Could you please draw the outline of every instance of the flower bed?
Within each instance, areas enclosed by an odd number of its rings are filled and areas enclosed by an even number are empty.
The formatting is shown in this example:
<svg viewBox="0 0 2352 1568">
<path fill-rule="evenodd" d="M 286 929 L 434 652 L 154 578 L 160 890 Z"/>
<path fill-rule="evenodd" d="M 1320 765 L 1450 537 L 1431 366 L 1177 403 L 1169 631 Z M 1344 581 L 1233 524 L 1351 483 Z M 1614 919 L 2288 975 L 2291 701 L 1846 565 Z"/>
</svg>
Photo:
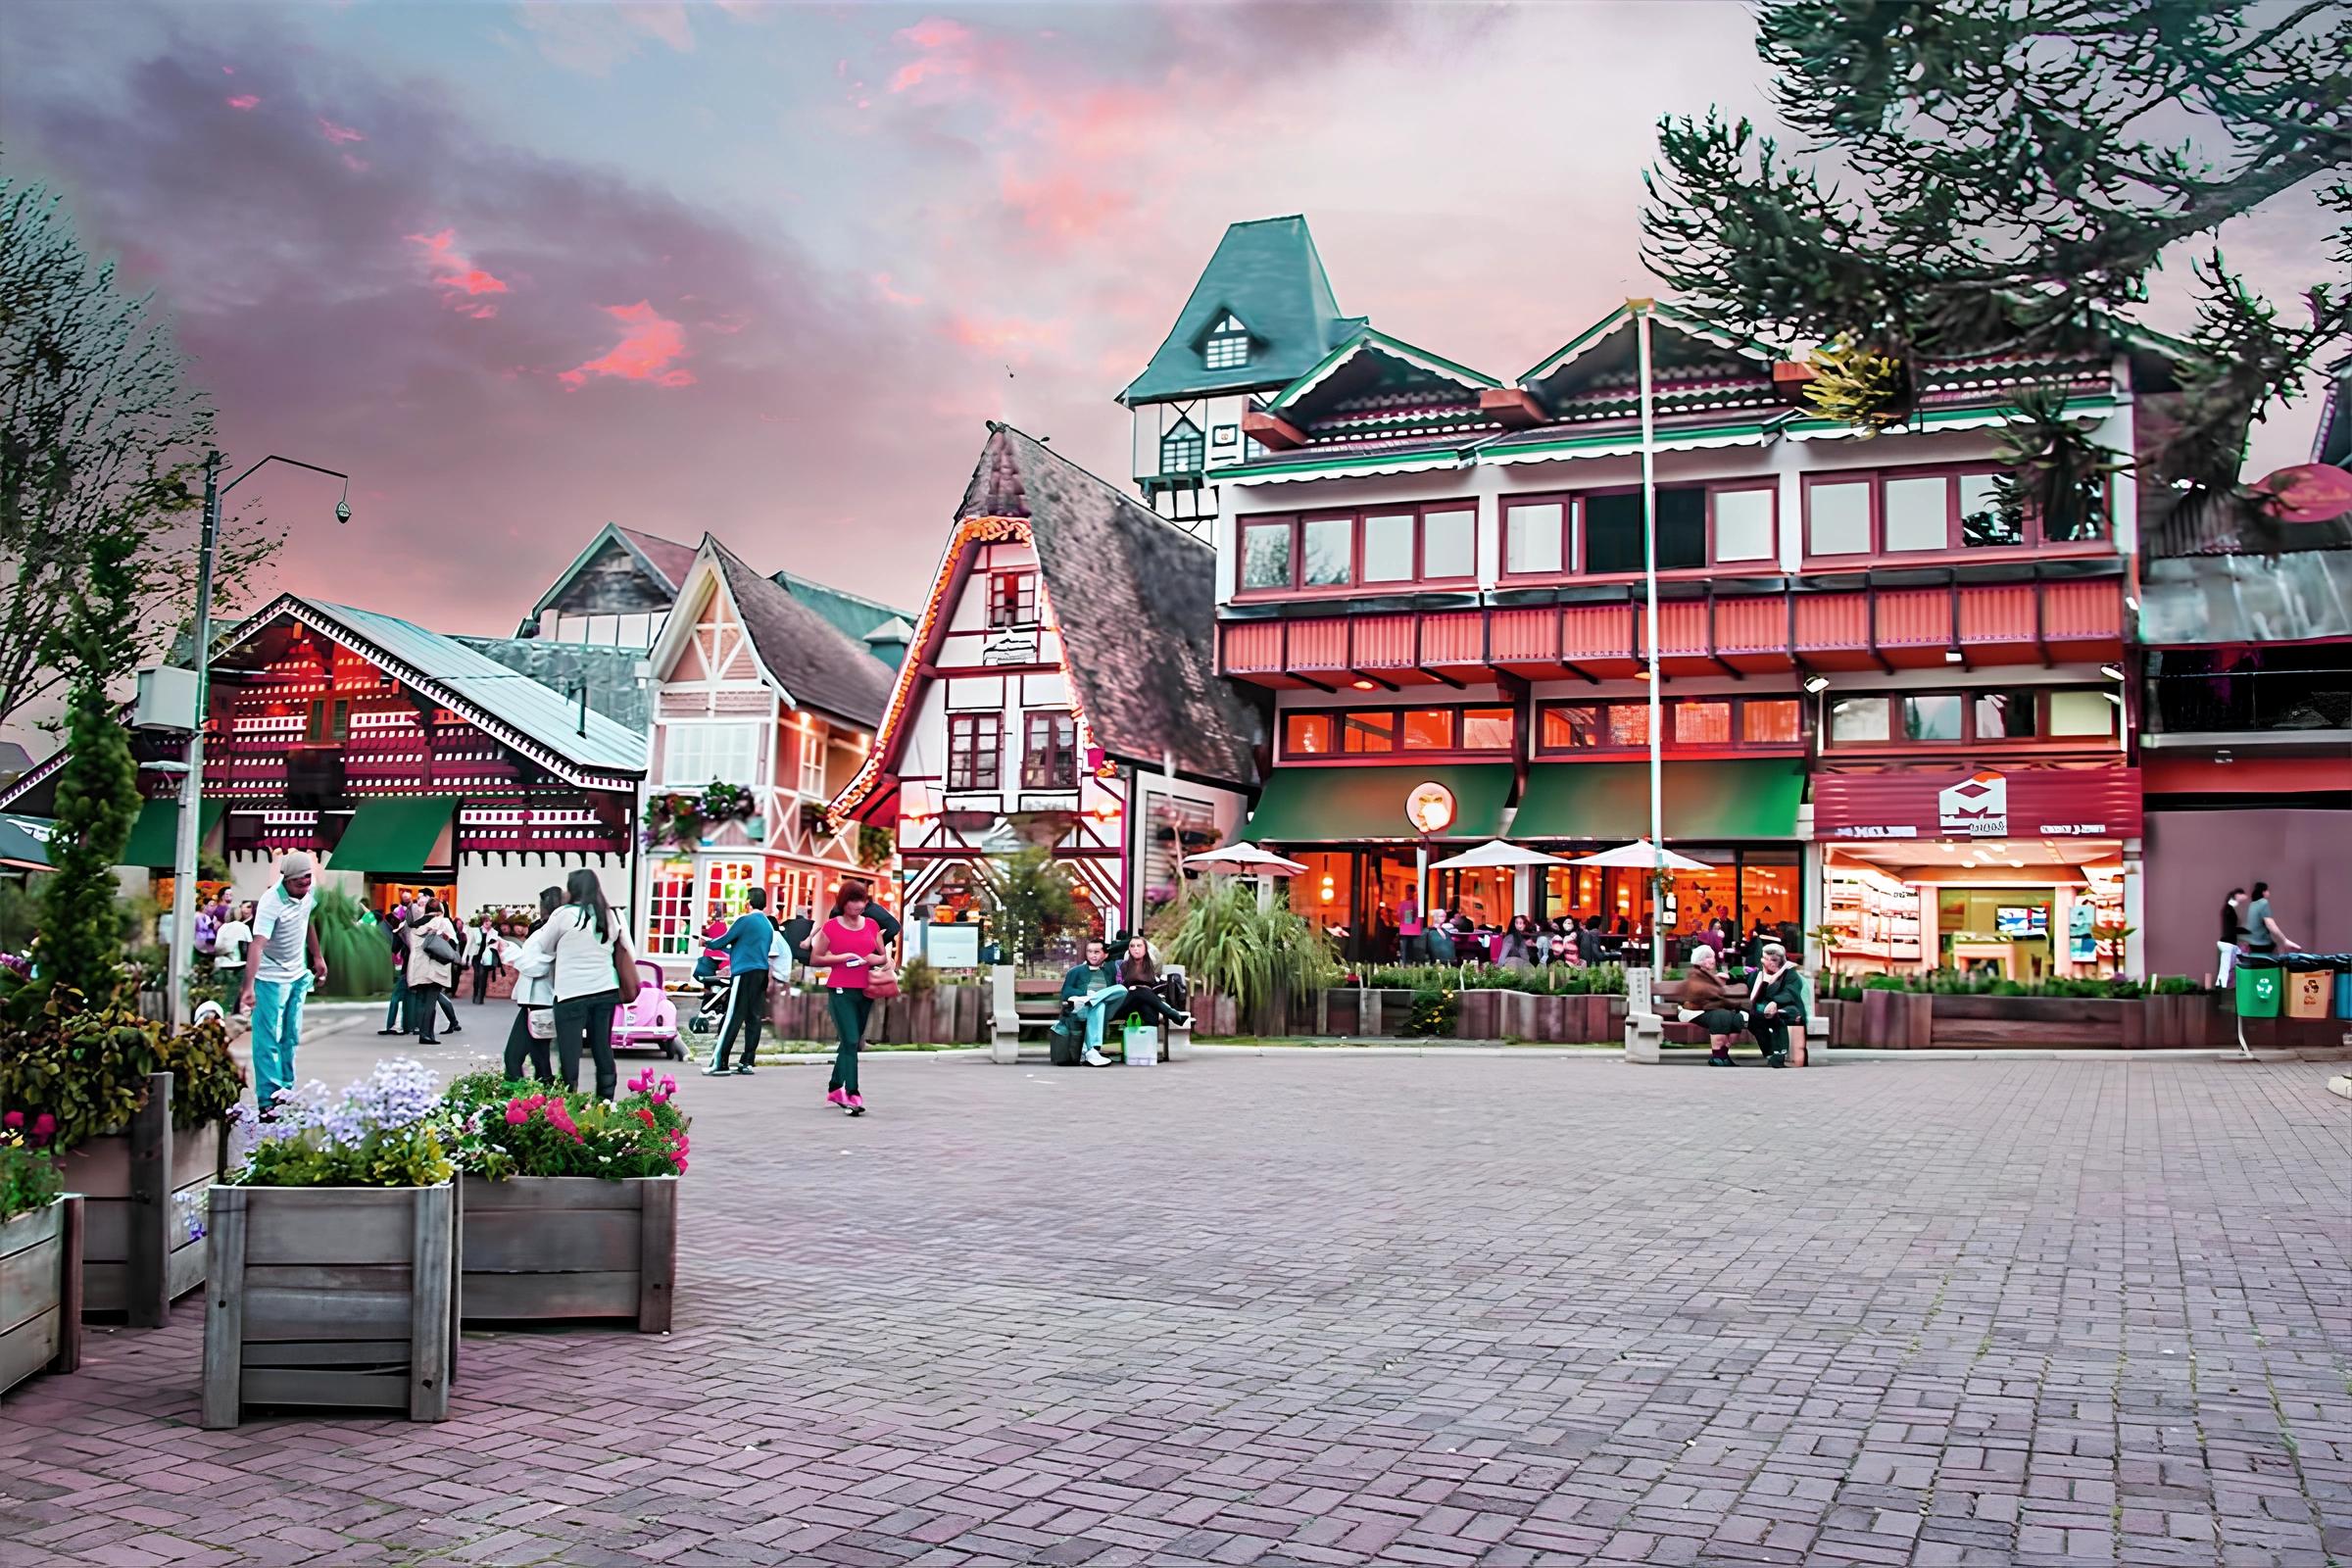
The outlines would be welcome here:
<svg viewBox="0 0 2352 1568">
<path fill-rule="evenodd" d="M 257 1126 L 239 1117 L 243 1161 L 225 1183 L 211 1189 L 202 1420 L 207 1429 L 234 1427 L 247 1406 L 322 1405 L 401 1410 L 414 1420 L 445 1420 L 456 1368 L 458 1195 L 440 1139 L 439 1101 L 431 1074 L 413 1061 L 395 1060 L 334 1097 L 315 1083 L 280 1100 L 274 1121 Z"/>
<path fill-rule="evenodd" d="M 83 1199 L 63 1193 L 55 1161 L 46 1147 L 50 1132 L 13 1110 L 0 1119 L 0 1395 L 40 1371 L 71 1372 L 78 1366 Z"/>
<path fill-rule="evenodd" d="M 462 1173 L 463 1314 L 466 1323 L 623 1318 L 645 1333 L 668 1331 L 676 1259 L 677 1179 L 689 1164 L 689 1122 L 674 1106 L 675 1081 L 647 1067 L 612 1106 L 586 1095 L 481 1073 L 457 1081 L 444 1099 L 442 1115 L 451 1153 Z"/>
</svg>

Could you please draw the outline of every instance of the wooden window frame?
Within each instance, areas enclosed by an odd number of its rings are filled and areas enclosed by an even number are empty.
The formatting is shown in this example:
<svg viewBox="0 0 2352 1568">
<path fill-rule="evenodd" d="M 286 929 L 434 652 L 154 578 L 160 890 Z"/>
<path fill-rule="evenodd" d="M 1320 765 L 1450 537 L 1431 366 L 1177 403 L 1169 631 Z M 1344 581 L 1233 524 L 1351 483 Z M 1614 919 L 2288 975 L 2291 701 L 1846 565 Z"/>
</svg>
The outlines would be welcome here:
<svg viewBox="0 0 2352 1568">
<path fill-rule="evenodd" d="M 1023 791 L 1041 793 L 1073 792 L 1079 787 L 1076 716 L 1067 710 L 1034 710 L 1024 713 L 1020 786 Z M 1045 769 L 1038 765 L 1042 758 L 1051 765 Z M 1041 728 L 1046 736 L 1043 747 L 1040 743 Z"/>
<path fill-rule="evenodd" d="M 1037 579 L 1034 568 L 991 570 L 989 577 L 987 626 L 990 631 L 1038 625 Z M 1011 587 L 1010 606 L 1014 618 L 1004 618 L 1007 585 Z"/>
<path fill-rule="evenodd" d="M 1466 589 L 1478 586 L 1478 504 L 1474 497 L 1449 500 L 1312 509 L 1298 512 L 1246 514 L 1237 519 L 1234 591 L 1236 602 L 1303 598 L 1346 598 L 1365 592 L 1381 593 Z M 1371 516 L 1410 515 L 1412 531 L 1412 564 L 1408 576 L 1369 580 L 1364 576 L 1366 521 Z M 1306 585 L 1304 536 L 1309 524 L 1344 520 L 1348 523 L 1348 581 L 1336 584 Z M 1429 576 L 1427 528 L 1432 514 L 1468 514 L 1471 547 L 1467 573 Z M 1286 585 L 1249 586 L 1243 580 L 1250 529 L 1289 526 L 1290 571 Z"/>
<path fill-rule="evenodd" d="M 1929 464 L 1807 472 L 1800 477 L 1800 559 L 1808 571 L 1885 564 L 1953 564 L 2043 554 L 2093 557 L 2113 554 L 2115 483 L 2108 478 L 2101 506 L 2108 531 L 2089 539 L 2045 541 L 2039 510 L 2028 506 L 2024 513 L 2024 536 L 2017 544 L 1970 546 L 1963 542 L 1960 486 L 1962 479 L 1989 477 L 2005 471 L 1997 462 Z M 1886 485 L 1892 480 L 1942 479 L 1945 486 L 1945 534 L 1940 549 L 1891 551 L 1886 548 Z M 1811 528 L 1813 492 L 1821 486 L 1860 483 L 1869 485 L 1868 546 L 1861 552 L 1822 554 L 1813 550 Z"/>
<path fill-rule="evenodd" d="M 1497 580 L 1516 586 L 1571 581 L 1617 582 L 1642 579 L 1642 569 L 1595 571 L 1590 567 L 1591 531 L 1585 503 L 1595 498 L 1641 494 L 1641 485 L 1603 485 L 1575 491 L 1546 491 L 1501 497 L 1499 512 Z M 1782 534 L 1778 480 L 1747 477 L 1661 485 L 1659 490 L 1699 490 L 1704 496 L 1705 564 L 1693 566 L 1660 566 L 1657 572 L 1662 579 L 1692 579 L 1727 570 L 1780 574 Z M 1763 492 L 1770 500 L 1772 550 L 1767 556 L 1727 562 L 1719 557 L 1716 497 L 1735 492 Z M 1558 504 L 1561 508 L 1561 570 L 1514 571 L 1508 568 L 1511 515 L 1517 508 Z"/>
<path fill-rule="evenodd" d="M 1833 738 L 1825 700 L 1821 729 L 1822 751 L 1846 757 L 1889 753 L 1908 755 L 1938 752 L 2006 755 L 2113 751 L 2121 733 L 2120 708 L 2109 702 L 2110 725 L 2105 735 L 2052 735 L 2050 727 L 2050 698 L 2058 693 L 2109 695 L 2108 689 L 2082 685 L 2004 687 L 1996 683 L 1987 687 L 1836 693 L 1825 694 L 1838 701 L 1870 700 L 1886 704 L 1888 739 L 1839 742 Z M 1956 739 L 1908 739 L 1895 719 L 1892 705 L 1902 699 L 1954 696 L 1961 701 L 1961 736 Z M 1979 734 L 1976 700 L 1992 691 L 2028 691 L 2034 695 L 2034 732 L 2031 737 L 1991 736 Z"/>
<path fill-rule="evenodd" d="M 1518 714 L 1512 704 L 1495 701 L 1477 702 L 1400 702 L 1344 707 L 1285 709 L 1278 715 L 1278 746 L 1284 762 L 1340 763 L 1387 762 L 1401 759 L 1417 760 L 1472 760 L 1505 759 L 1516 755 L 1520 730 Z M 1404 712 L 1441 710 L 1448 713 L 1448 745 L 1443 748 L 1408 748 L 1402 745 Z M 1467 726 L 1466 714 L 1472 710 L 1509 712 L 1512 726 L 1509 742 L 1501 747 L 1468 748 L 1461 743 Z M 1382 751 L 1347 751 L 1347 718 L 1384 715 L 1392 721 L 1391 737 L 1394 744 Z M 1303 716 L 1327 720 L 1330 751 L 1317 752 L 1297 750 L 1291 745 L 1291 720 Z"/>
<path fill-rule="evenodd" d="M 1003 776 L 1003 721 L 1001 711 L 951 713 L 949 717 L 946 793 L 991 793 L 1001 791 Z M 985 748 L 978 742 L 984 728 L 987 740 Z M 985 782 L 979 781 L 983 763 L 987 776 Z"/>
<path fill-rule="evenodd" d="M 1802 756 L 1807 744 L 1806 712 L 1802 698 L 1796 693 L 1743 694 L 1714 693 L 1663 697 L 1659 708 L 1666 730 L 1661 751 L 1675 758 Z M 1647 756 L 1647 742 L 1627 746 L 1610 744 L 1610 710 L 1621 707 L 1646 710 L 1647 698 L 1544 698 L 1535 709 L 1531 756 L 1539 760 L 1581 759 L 1620 760 Z M 1680 703 L 1723 703 L 1731 706 L 1729 742 L 1682 742 L 1676 732 L 1676 709 Z M 1799 730 L 1794 740 L 1751 742 L 1743 739 L 1746 709 L 1752 704 L 1798 703 Z M 1547 716 L 1555 710 L 1589 708 L 1598 710 L 1597 732 L 1601 744 L 1581 747 L 1548 745 L 1543 737 Z"/>
</svg>

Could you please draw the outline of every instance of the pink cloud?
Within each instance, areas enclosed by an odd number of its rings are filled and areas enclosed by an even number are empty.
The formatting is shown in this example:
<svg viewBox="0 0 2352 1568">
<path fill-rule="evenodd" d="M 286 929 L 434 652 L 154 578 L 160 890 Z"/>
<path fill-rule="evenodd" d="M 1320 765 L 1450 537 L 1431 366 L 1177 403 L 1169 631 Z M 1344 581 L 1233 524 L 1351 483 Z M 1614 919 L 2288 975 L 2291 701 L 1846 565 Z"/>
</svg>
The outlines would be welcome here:
<svg viewBox="0 0 2352 1568">
<path fill-rule="evenodd" d="M 348 152 L 341 154 L 341 160 L 345 167 L 355 172 L 364 172 L 368 171 L 369 166 L 366 161 Z"/>
<path fill-rule="evenodd" d="M 460 313 L 480 320 L 496 316 L 496 306 L 479 297 L 510 293 L 509 284 L 485 270 L 477 267 L 457 244 L 454 229 L 445 228 L 433 234 L 412 234 L 405 237 L 423 248 L 433 280 L 442 289 L 444 300 Z"/>
<path fill-rule="evenodd" d="M 257 107 L 261 101 L 258 96 L 248 93 L 229 97 L 225 100 L 228 106 L 239 111 L 249 111 Z"/>
<path fill-rule="evenodd" d="M 1019 216 L 1025 227 L 1056 239 L 1073 239 L 1091 236 L 1128 213 L 1134 200 L 1125 190 L 1109 185 L 1092 185 L 1066 170 L 1029 180 L 1007 169 L 1000 185 L 1003 198 Z"/>
<path fill-rule="evenodd" d="M 967 346 L 995 351 L 1008 351 L 1024 359 L 1035 349 L 1060 347 L 1067 338 L 1067 322 L 1059 320 L 1035 320 L 1019 318 L 988 318 L 957 314 L 948 322 L 947 331 L 955 340 Z"/>
<path fill-rule="evenodd" d="M 974 73 L 977 63 L 972 53 L 973 33 L 961 24 L 946 19 L 933 18 L 899 31 L 895 37 L 919 51 L 917 56 L 901 67 L 892 76 L 887 89 L 894 94 L 907 91 L 933 78 L 946 79 L 969 76 Z"/>
<path fill-rule="evenodd" d="M 633 305 L 601 307 L 605 313 L 622 323 L 626 329 L 620 341 L 604 355 L 559 374 L 561 382 L 577 389 L 592 375 L 646 381 L 664 388 L 691 385 L 696 379 L 690 370 L 670 365 L 686 355 L 683 329 L 679 322 L 661 317 L 645 299 Z"/>
<path fill-rule="evenodd" d="M 949 19 L 932 18 L 901 30 L 896 36 L 921 49 L 934 50 L 950 48 L 968 43 L 973 35 L 969 28 Z"/>
<path fill-rule="evenodd" d="M 908 307 L 917 307 L 925 303 L 923 296 L 905 292 L 896 287 L 891 272 L 874 273 L 871 280 L 879 296 L 893 304 Z"/>
<path fill-rule="evenodd" d="M 318 116 L 318 123 L 321 131 L 328 142 L 339 145 L 367 140 L 365 135 L 355 129 L 337 124 L 323 116 Z"/>
</svg>

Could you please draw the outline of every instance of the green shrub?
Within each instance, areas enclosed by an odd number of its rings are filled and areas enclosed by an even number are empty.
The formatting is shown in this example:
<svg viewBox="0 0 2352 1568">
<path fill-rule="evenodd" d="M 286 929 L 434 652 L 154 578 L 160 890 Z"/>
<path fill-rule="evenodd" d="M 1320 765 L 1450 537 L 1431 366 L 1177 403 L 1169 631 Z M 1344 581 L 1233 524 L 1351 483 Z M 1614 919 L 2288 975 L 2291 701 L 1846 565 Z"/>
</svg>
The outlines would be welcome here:
<svg viewBox="0 0 2352 1568">
<path fill-rule="evenodd" d="M 43 1207 L 54 1201 L 63 1191 L 63 1180 L 50 1148 L 50 1137 L 39 1129 L 43 1124 L 15 1108 L 0 1114 L 0 1221 Z"/>
<path fill-rule="evenodd" d="M 388 994 L 393 988 L 390 949 L 386 934 L 358 898 L 341 889 L 327 889 L 317 894 L 312 920 L 327 969 L 327 978 L 317 994 L 323 998 L 369 998 Z"/>
<path fill-rule="evenodd" d="M 687 1169 L 689 1120 L 674 1107 L 675 1081 L 649 1067 L 629 1083 L 624 1097 L 610 1105 L 591 1095 L 547 1084 L 506 1080 L 496 1072 L 477 1073 L 455 1081 L 443 1098 L 440 1124 L 444 1143 L 459 1170 L 498 1181 L 512 1177 L 593 1177 L 612 1180 L 681 1174 Z"/>
<path fill-rule="evenodd" d="M 173 1123 L 184 1131 L 220 1121 L 243 1096 L 244 1074 L 229 1052 L 223 1026 L 214 1021 L 175 1033 L 140 1015 L 123 996 L 92 1007 L 76 993 L 46 980 L 29 981 L 0 969 L 0 1034 L 9 1044 L 0 1056 L 0 1106 L 55 1117 L 55 1147 L 61 1151 L 124 1127 L 143 1102 L 150 1073 L 173 1072 Z"/>
<path fill-rule="evenodd" d="M 1362 970 L 1355 981 L 1364 988 L 1390 990 L 1450 989 L 1455 990 L 1508 990 L 1539 995 L 1623 995 L 1625 987 L 1624 966 L 1612 962 L 1588 966 L 1550 965 L 1521 969 L 1482 964 L 1423 964 L 1379 965 Z"/>
<path fill-rule="evenodd" d="M 939 972 L 926 957 L 918 956 L 906 961 L 900 969 L 900 987 L 903 994 L 909 998 L 918 998 L 934 992 L 939 984 Z"/>
<path fill-rule="evenodd" d="M 2183 975 L 2158 977 L 2149 988 L 2150 994 L 2167 996 L 2203 994 L 2207 988 L 2191 977 Z"/>
<path fill-rule="evenodd" d="M 1455 1033 L 1459 1014 L 1458 995 L 1452 991 L 1433 987 L 1416 990 L 1411 998 L 1401 1033 L 1410 1037 L 1450 1037 Z"/>
<path fill-rule="evenodd" d="M 1335 984 L 1343 972 L 1331 939 L 1290 908 L 1281 897 L 1261 911 L 1254 884 L 1238 879 L 1218 879 L 1209 887 L 1189 886 L 1168 912 L 1162 948 L 1166 961 L 1184 967 L 1190 987 L 1233 1000 L 1245 1012 L 1268 1004 L 1279 995 L 1300 996 Z"/>
</svg>

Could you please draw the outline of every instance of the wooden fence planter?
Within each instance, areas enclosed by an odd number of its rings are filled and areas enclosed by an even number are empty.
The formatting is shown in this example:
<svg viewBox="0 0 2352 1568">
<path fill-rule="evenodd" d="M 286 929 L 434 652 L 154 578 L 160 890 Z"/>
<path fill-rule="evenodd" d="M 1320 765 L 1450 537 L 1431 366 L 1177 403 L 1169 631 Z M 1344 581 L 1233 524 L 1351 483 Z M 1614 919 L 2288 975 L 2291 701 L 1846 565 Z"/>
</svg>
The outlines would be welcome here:
<svg viewBox="0 0 2352 1568">
<path fill-rule="evenodd" d="M 226 1127 L 222 1122 L 185 1133 L 173 1128 L 172 1074 L 159 1073 L 150 1076 L 145 1102 L 123 1131 L 88 1139 L 66 1152 L 60 1165 L 67 1189 L 85 1197 L 82 1311 L 86 1314 L 123 1313 L 130 1327 L 155 1328 L 166 1324 L 172 1302 L 205 1282 L 207 1251 L 201 1241 L 191 1240 L 187 1220 L 223 1168 Z"/>
<path fill-rule="evenodd" d="M 466 1324 L 591 1319 L 624 1319 L 642 1333 L 665 1333 L 671 1325 L 677 1244 L 677 1178 L 517 1177 L 498 1182 L 468 1175 L 463 1182 L 463 1319 Z"/>
<path fill-rule="evenodd" d="M 0 1395 L 41 1371 L 72 1372 L 78 1366 L 81 1333 L 82 1248 L 84 1240 L 85 1199 L 69 1194 L 41 1207 L 0 1222 Z"/>
<path fill-rule="evenodd" d="M 336 1406 L 405 1411 L 411 1420 L 446 1420 L 455 1370 L 459 1307 L 459 1188 L 444 1183 L 420 1188 L 290 1188 L 215 1186 L 210 1192 L 210 1253 L 203 1363 L 202 1425 L 207 1429 L 233 1428 L 246 1406 Z"/>
</svg>

